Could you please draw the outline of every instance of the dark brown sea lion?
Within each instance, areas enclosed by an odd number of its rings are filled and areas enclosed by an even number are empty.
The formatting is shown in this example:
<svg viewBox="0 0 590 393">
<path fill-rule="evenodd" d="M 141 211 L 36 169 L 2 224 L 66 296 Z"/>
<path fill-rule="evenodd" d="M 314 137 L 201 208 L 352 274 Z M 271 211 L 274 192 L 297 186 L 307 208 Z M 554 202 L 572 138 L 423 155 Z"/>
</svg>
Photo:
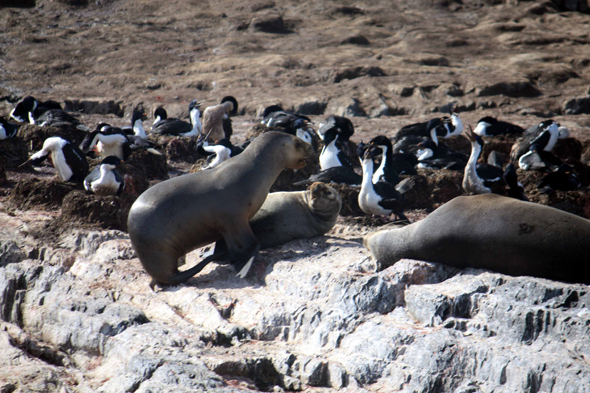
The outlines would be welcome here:
<svg viewBox="0 0 590 393">
<path fill-rule="evenodd" d="M 302 168 L 312 152 L 311 146 L 300 139 L 286 133 L 268 132 L 255 139 L 242 154 L 232 158 L 213 169 L 176 177 L 157 184 L 140 195 L 131 208 L 128 219 L 128 230 L 132 245 L 145 269 L 152 278 L 151 286 L 158 284 L 176 285 L 185 281 L 199 272 L 209 262 L 227 257 L 236 267 L 242 277 L 246 274 L 260 246 L 250 227 L 249 221 L 263 204 L 273 183 L 284 168 Z M 178 272 L 178 259 L 193 250 L 222 239 L 227 245 L 227 253 L 216 253 L 186 271 Z"/>
<path fill-rule="evenodd" d="M 378 231 L 364 236 L 364 244 L 376 259 L 386 266 L 390 266 L 403 258 L 407 258 L 441 263 L 460 268 L 472 267 L 490 270 L 514 276 L 526 275 L 563 281 L 590 284 L 590 276 L 583 273 L 588 266 L 590 255 L 590 220 L 550 207 L 492 194 L 458 197 L 439 208 L 423 220 L 401 228 Z"/>
</svg>

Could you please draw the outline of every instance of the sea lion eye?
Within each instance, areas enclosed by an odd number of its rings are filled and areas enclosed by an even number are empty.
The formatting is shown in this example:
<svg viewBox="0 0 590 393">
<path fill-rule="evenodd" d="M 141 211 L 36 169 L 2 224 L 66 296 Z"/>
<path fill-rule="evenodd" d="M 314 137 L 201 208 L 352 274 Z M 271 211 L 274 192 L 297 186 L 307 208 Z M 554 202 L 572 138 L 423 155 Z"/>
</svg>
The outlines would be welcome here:
<svg viewBox="0 0 590 393">
<path fill-rule="evenodd" d="M 295 146 L 297 149 L 301 148 L 301 145 L 300 141 L 296 140 L 295 142 Z"/>
</svg>

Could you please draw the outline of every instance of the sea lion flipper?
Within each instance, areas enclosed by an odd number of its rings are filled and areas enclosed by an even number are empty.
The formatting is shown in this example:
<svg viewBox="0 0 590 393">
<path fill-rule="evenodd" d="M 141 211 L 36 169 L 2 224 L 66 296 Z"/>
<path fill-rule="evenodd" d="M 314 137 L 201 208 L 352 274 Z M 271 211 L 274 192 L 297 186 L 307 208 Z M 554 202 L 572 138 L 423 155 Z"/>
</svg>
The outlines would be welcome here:
<svg viewBox="0 0 590 393">
<path fill-rule="evenodd" d="M 218 249 L 219 244 L 219 251 L 223 250 L 223 244 L 228 248 L 230 263 L 238 270 L 238 274 L 241 278 L 245 277 L 253 263 L 254 258 L 260 249 L 260 244 L 258 240 L 255 236 L 250 225 L 246 222 L 244 226 L 236 222 L 231 229 L 228 228 L 223 234 L 223 243 L 218 240 L 216 247 L 216 253 Z"/>
<path fill-rule="evenodd" d="M 196 265 L 191 268 L 181 272 L 179 272 L 173 276 L 167 279 L 165 283 L 163 283 L 154 279 L 150 282 L 150 286 L 153 291 L 156 285 L 160 285 L 164 284 L 169 285 L 177 285 L 187 280 L 195 275 L 201 271 L 206 265 L 215 260 L 221 259 L 227 256 L 227 252 L 214 252 L 213 254 L 208 256 Z"/>
<path fill-rule="evenodd" d="M 260 244 L 258 242 L 253 249 L 247 254 L 243 256 L 238 260 L 232 263 L 239 271 L 236 275 L 243 279 L 248 273 L 257 254 L 260 248 Z"/>
</svg>

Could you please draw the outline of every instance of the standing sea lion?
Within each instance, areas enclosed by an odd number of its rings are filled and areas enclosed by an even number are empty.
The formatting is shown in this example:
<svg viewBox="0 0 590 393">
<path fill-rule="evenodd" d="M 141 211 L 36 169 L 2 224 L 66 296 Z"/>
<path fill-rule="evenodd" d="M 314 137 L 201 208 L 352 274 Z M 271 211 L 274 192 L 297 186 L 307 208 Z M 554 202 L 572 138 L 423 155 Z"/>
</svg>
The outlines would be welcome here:
<svg viewBox="0 0 590 393">
<path fill-rule="evenodd" d="M 283 244 L 295 239 L 308 238 L 322 235 L 330 230 L 335 224 L 342 205 L 341 198 L 337 191 L 328 185 L 316 181 L 306 191 L 270 193 L 262 206 L 250 222 L 252 229 L 262 248 L 267 248 Z"/>
<path fill-rule="evenodd" d="M 402 228 L 378 231 L 365 236 L 363 242 L 375 258 L 388 267 L 403 258 L 441 263 L 460 268 L 472 267 L 490 270 L 514 276 L 527 275 L 563 281 L 590 284 L 590 277 L 582 273 L 587 268 L 590 252 L 590 220 L 550 207 L 492 194 L 458 197 L 437 209 L 425 219 Z"/>
<path fill-rule="evenodd" d="M 262 206 L 273 183 L 284 168 L 301 169 L 312 152 L 311 146 L 300 139 L 288 134 L 277 132 L 268 132 L 255 139 L 243 153 L 210 170 L 184 175 L 158 183 L 140 195 L 131 208 L 128 219 L 128 230 L 132 245 L 145 269 L 152 278 L 151 286 L 158 284 L 176 285 L 185 281 L 199 272 L 208 262 L 229 256 L 230 261 L 238 268 L 240 277 L 245 276 L 260 246 L 248 222 Z M 197 265 L 183 272 L 178 271 L 178 259 L 190 251 L 222 239 L 227 245 L 227 254 L 216 252 Z"/>
</svg>

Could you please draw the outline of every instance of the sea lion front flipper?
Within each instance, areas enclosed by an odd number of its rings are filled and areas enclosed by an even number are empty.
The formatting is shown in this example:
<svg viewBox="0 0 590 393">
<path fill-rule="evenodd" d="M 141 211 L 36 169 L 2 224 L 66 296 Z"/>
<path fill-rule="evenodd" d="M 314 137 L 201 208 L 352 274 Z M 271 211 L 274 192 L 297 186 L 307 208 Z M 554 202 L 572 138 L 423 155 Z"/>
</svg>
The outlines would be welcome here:
<svg viewBox="0 0 590 393">
<path fill-rule="evenodd" d="M 248 222 L 243 225 L 236 223 L 230 228 L 223 232 L 223 240 L 229 252 L 230 263 L 238 270 L 238 276 L 244 279 L 252 265 L 254 259 L 260 249 L 260 244 L 258 240 L 255 236 Z M 224 251 L 223 248 L 224 245 L 221 241 L 216 243 L 215 253 Z"/>
</svg>

